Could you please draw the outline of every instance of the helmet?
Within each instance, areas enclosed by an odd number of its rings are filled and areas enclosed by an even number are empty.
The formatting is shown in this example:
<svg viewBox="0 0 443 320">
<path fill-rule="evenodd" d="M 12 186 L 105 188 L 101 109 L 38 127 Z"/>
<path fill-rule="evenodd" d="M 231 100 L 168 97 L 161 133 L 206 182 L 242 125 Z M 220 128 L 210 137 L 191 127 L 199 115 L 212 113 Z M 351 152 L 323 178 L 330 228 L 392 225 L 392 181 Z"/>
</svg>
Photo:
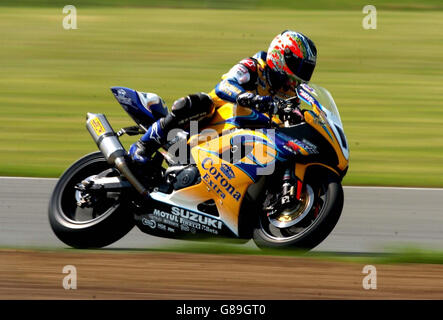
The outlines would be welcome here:
<svg viewBox="0 0 443 320">
<path fill-rule="evenodd" d="M 309 38 L 298 32 L 287 30 L 276 36 L 271 43 L 268 50 L 266 61 L 271 70 L 287 76 L 288 85 L 292 88 L 297 87 L 300 83 L 307 82 L 310 80 L 316 64 L 317 51 L 315 45 Z"/>
</svg>

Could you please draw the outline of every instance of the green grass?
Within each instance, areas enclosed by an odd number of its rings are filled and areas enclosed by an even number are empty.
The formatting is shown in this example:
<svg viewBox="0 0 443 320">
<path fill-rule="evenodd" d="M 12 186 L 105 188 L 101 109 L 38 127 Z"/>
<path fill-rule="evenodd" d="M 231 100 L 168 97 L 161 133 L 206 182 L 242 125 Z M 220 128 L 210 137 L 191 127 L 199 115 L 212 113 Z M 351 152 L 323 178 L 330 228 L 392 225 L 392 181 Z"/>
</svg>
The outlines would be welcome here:
<svg viewBox="0 0 443 320">
<path fill-rule="evenodd" d="M 127 0 L 123 1 L 119 0 L 70 0 L 68 3 L 64 0 L 2 0 L 0 6 L 25 7 L 62 7 L 68 4 L 74 5 L 78 7 L 150 7 L 173 8 L 225 9 L 256 10 L 290 9 L 295 10 L 361 10 L 364 6 L 369 4 L 374 5 L 379 9 L 404 10 L 443 10 L 443 5 L 440 0 L 425 0 L 421 1 L 413 0 L 374 0 L 369 2 L 366 0 L 300 0 L 296 1 L 292 0 Z"/>
<path fill-rule="evenodd" d="M 252 255 L 279 256 L 298 257 L 347 262 L 366 263 L 391 264 L 413 263 L 428 264 L 443 264 L 443 251 L 438 251 L 415 247 L 403 247 L 391 248 L 388 252 L 382 253 L 355 253 L 316 251 L 303 252 L 299 250 L 283 249 L 269 249 L 263 250 L 247 247 L 240 245 L 231 245 L 223 243 L 221 241 L 215 241 L 186 243 L 174 246 L 156 249 L 155 251 L 190 253 L 213 254 L 229 254 Z M 144 249 L 140 249 L 142 252 Z"/>
<path fill-rule="evenodd" d="M 105 113 L 115 129 L 133 124 L 109 91 L 110 86 L 120 85 L 157 93 L 170 105 L 177 98 L 193 92 L 210 91 L 229 68 L 239 60 L 267 47 L 271 39 L 284 29 L 296 29 L 309 35 L 315 42 L 319 51 L 318 64 L 312 81 L 329 89 L 339 107 L 351 150 L 350 169 L 343 183 L 363 185 L 443 186 L 443 13 L 439 11 L 378 10 L 378 29 L 363 30 L 361 8 L 354 10 L 351 1 L 343 1 L 343 7 L 350 10 L 279 10 L 281 0 L 272 11 L 258 9 L 254 11 L 198 9 L 78 7 L 78 30 L 62 29 L 62 7 L 0 7 L 0 124 L 0 175 L 37 176 L 58 176 L 73 161 L 96 148 L 85 128 L 85 115 L 87 111 Z M 438 6 L 440 2 L 426 1 L 416 6 Z M 136 138 L 124 138 L 123 142 L 127 146 Z M 399 0 L 386 3 L 400 4 Z"/>
<path fill-rule="evenodd" d="M 213 241 L 201 242 L 195 242 L 185 243 L 178 245 L 155 249 L 159 251 L 192 253 L 211 254 L 229 254 L 252 255 L 279 256 L 313 258 L 318 259 L 348 262 L 367 263 L 381 263 L 385 264 L 408 263 L 435 264 L 443 264 L 443 251 L 432 250 L 416 247 L 403 247 L 389 248 L 387 252 L 383 253 L 357 253 L 314 251 L 305 252 L 300 250 L 288 249 L 269 249 L 263 250 L 252 248 L 237 244 L 227 244 L 218 239 Z"/>
<path fill-rule="evenodd" d="M 237 255 L 276 256 L 280 256 L 296 258 L 306 258 L 342 262 L 372 264 L 443 264 L 443 251 L 432 250 L 416 247 L 404 247 L 390 248 L 386 253 L 357 253 L 335 252 L 320 252 L 314 251 L 306 252 L 288 249 L 273 249 L 262 250 L 245 246 L 239 243 L 234 244 L 230 238 L 231 244 L 224 243 L 222 239 L 217 239 L 200 242 L 192 242 L 175 245 L 156 248 L 141 248 L 135 249 L 115 248 L 93 249 L 54 248 L 48 247 L 0 247 L 0 250 L 24 250 L 58 252 L 91 253 L 113 253 L 117 254 L 138 253 L 163 252 L 209 254 L 214 255 L 224 255 L 228 254 Z"/>
</svg>

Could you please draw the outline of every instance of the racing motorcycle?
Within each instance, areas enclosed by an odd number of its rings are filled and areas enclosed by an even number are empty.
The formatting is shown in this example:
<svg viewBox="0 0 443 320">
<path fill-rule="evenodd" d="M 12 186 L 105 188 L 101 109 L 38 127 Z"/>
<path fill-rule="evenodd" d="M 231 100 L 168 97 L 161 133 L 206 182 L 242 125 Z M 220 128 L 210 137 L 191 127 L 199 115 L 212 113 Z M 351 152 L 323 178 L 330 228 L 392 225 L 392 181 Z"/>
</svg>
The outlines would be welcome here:
<svg viewBox="0 0 443 320">
<path fill-rule="evenodd" d="M 349 149 L 338 110 L 330 93 L 320 86 L 303 84 L 297 87 L 297 97 L 273 102 L 268 113 L 260 113 L 252 109 L 229 103 L 217 108 L 210 121 L 197 132 L 180 131 L 165 145 L 154 153 L 148 164 L 141 166 L 132 162 L 119 139 L 123 134 L 134 135 L 143 134 L 152 123 L 167 114 L 167 109 L 159 96 L 122 87 L 111 88 L 115 98 L 137 124 L 115 132 L 103 114 L 87 113 L 86 127 L 100 151 L 86 155 L 73 164 L 62 174 L 53 191 L 49 206 L 49 220 L 53 231 L 62 242 L 76 248 L 96 248 L 110 245 L 124 236 L 136 225 L 142 232 L 156 236 L 180 239 L 219 237 L 242 239 L 245 243 L 251 239 L 261 248 L 295 248 L 309 250 L 321 243 L 332 231 L 340 217 L 344 202 L 341 182 L 348 169 Z M 295 121 L 295 109 L 303 114 L 303 121 Z M 181 153 L 187 157 L 176 156 Z"/>
</svg>

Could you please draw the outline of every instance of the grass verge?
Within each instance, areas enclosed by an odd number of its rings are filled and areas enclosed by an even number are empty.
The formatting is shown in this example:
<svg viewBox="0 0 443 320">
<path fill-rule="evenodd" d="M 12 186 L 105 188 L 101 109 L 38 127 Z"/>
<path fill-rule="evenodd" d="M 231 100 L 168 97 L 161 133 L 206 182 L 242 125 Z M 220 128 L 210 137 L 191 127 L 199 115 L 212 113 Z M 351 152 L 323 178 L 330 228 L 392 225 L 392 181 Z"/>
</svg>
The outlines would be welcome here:
<svg viewBox="0 0 443 320">
<path fill-rule="evenodd" d="M 38 247 L 0 247 L 0 250 L 36 251 L 51 252 L 66 252 L 92 254 L 97 253 L 110 253 L 115 254 L 161 252 L 226 255 L 227 254 L 241 255 L 282 256 L 297 258 L 308 258 L 343 262 L 373 264 L 443 264 L 443 251 L 433 250 L 416 247 L 404 247 L 390 248 L 390 250 L 382 253 L 356 252 L 339 252 L 315 251 L 305 252 L 298 250 L 282 249 L 284 250 L 262 250 L 238 245 L 222 243 L 218 241 L 209 241 L 211 242 L 191 243 L 183 244 L 158 248 L 139 248 L 135 249 L 125 248 L 84 249 Z"/>
<path fill-rule="evenodd" d="M 329 89 L 339 106 L 351 152 L 349 172 L 343 183 L 350 185 L 378 185 L 443 187 L 443 92 L 440 87 L 443 82 L 443 13 L 439 11 L 413 11 L 379 10 L 377 30 L 363 30 L 361 10 L 304 10 L 254 10 L 250 12 L 235 10 L 105 7 L 80 7 L 78 11 L 78 30 L 64 30 L 62 26 L 64 16 L 60 7 L 26 7 L 2 7 L 0 14 L 0 38 L 3 44 L 0 53 L 0 121 L 2 128 L 0 139 L 0 175 L 57 177 L 76 159 L 96 149 L 84 126 L 86 112 L 105 113 L 115 129 L 132 123 L 113 97 L 108 88 L 117 85 L 158 93 L 170 106 L 176 98 L 195 92 L 210 91 L 234 63 L 261 50 L 266 50 L 271 39 L 284 29 L 297 29 L 313 38 L 319 51 L 318 64 L 312 81 Z M 124 138 L 123 142 L 127 148 L 136 138 Z"/>
</svg>

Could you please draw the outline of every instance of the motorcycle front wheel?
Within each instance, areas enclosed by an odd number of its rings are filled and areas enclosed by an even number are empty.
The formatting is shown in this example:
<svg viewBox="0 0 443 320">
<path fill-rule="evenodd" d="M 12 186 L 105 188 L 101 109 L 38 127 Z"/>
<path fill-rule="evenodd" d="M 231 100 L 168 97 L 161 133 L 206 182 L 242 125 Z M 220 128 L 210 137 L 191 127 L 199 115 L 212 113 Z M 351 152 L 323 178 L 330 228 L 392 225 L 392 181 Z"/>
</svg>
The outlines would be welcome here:
<svg viewBox="0 0 443 320">
<path fill-rule="evenodd" d="M 344 198 L 343 191 L 340 178 L 333 174 L 329 174 L 321 180 L 313 179 L 312 181 L 307 180 L 303 189 L 302 200 L 294 212 L 277 214 L 272 218 L 267 215 L 266 211 L 262 212 L 259 217 L 257 226 L 254 230 L 253 235 L 253 239 L 257 246 L 262 249 L 271 248 L 293 248 L 308 251 L 320 244 L 333 230 L 339 219 L 342 211 Z"/>
<path fill-rule="evenodd" d="M 57 237 L 66 244 L 75 248 L 100 248 L 111 244 L 118 240 L 128 233 L 135 225 L 134 219 L 127 210 L 125 195 L 118 192 L 101 192 L 88 195 L 83 194 L 75 187 L 89 177 L 103 172 L 111 167 L 100 152 L 95 152 L 81 158 L 65 171 L 58 181 L 54 189 L 50 200 L 48 212 L 50 226 Z M 85 207 L 78 205 L 79 200 L 90 197 L 92 202 Z"/>
</svg>

